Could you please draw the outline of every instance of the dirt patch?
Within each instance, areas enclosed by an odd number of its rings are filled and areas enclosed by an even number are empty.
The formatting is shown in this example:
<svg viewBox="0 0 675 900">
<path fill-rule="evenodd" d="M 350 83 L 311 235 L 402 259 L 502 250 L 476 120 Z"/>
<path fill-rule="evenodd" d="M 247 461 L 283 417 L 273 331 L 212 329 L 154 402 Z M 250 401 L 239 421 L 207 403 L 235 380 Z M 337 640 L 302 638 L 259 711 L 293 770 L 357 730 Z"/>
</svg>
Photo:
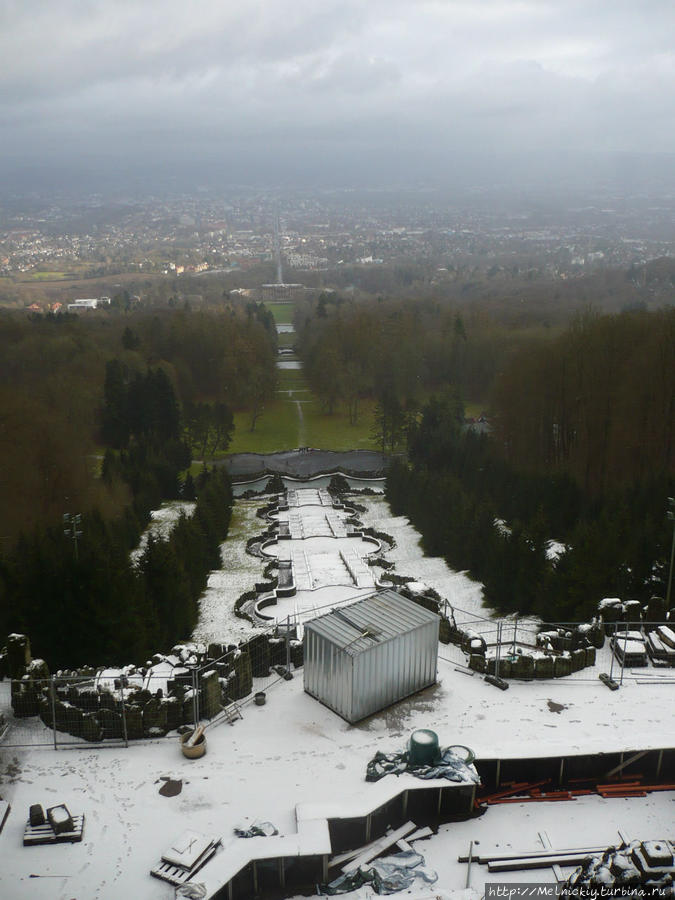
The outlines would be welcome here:
<svg viewBox="0 0 675 900">
<path fill-rule="evenodd" d="M 555 702 L 548 698 L 547 703 L 549 711 L 559 714 L 562 710 L 569 708 L 566 705 Z"/>
<path fill-rule="evenodd" d="M 160 780 L 164 782 L 163 783 L 159 790 L 159 794 L 166 797 L 171 797 L 179 795 L 182 790 L 183 784 L 182 780 L 175 780 L 163 775 Z"/>
</svg>

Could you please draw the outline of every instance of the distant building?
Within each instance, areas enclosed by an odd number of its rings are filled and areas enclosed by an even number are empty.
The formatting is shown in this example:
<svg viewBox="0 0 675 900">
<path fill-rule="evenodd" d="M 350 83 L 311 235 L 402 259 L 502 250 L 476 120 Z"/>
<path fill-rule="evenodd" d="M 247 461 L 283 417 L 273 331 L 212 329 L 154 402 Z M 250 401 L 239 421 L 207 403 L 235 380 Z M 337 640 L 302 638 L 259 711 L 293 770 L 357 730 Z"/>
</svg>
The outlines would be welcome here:
<svg viewBox="0 0 675 900">
<path fill-rule="evenodd" d="M 77 299 L 67 305 L 68 311 L 75 312 L 88 309 L 96 309 L 100 306 L 110 305 L 111 301 L 110 297 L 105 296 L 98 298 L 85 298 Z"/>
<path fill-rule="evenodd" d="M 96 309 L 99 303 L 98 298 L 83 298 L 81 299 L 77 299 L 67 305 L 68 311 L 75 311 L 89 309 Z"/>
<path fill-rule="evenodd" d="M 271 283 L 262 285 L 262 298 L 265 300 L 291 300 L 296 298 L 303 294 L 305 290 L 304 285 L 299 284 Z"/>
</svg>

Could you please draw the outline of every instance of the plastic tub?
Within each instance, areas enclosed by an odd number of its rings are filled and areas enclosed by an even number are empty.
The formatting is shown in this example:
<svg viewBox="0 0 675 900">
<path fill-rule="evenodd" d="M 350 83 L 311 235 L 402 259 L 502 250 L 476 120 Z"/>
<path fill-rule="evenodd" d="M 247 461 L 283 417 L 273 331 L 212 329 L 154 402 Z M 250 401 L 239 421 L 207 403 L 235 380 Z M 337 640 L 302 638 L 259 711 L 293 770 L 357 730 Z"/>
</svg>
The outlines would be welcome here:
<svg viewBox="0 0 675 900">
<path fill-rule="evenodd" d="M 186 743 L 192 735 L 192 731 L 181 735 L 180 738 L 181 749 L 184 756 L 190 759 L 196 759 L 202 757 L 206 751 L 206 738 L 205 734 L 202 734 L 194 746 L 188 747 Z"/>
</svg>

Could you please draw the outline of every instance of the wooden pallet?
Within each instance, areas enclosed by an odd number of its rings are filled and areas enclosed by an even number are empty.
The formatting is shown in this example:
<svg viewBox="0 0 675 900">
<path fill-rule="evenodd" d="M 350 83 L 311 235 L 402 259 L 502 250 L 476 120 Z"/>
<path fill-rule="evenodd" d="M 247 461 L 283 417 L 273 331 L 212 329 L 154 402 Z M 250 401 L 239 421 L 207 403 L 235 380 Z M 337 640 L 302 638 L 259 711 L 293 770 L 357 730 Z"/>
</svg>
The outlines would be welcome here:
<svg viewBox="0 0 675 900">
<path fill-rule="evenodd" d="M 74 827 L 72 831 L 62 832 L 57 834 L 48 822 L 42 825 L 32 826 L 28 820 L 24 831 L 23 845 L 27 846 L 69 842 L 81 842 L 83 835 L 84 824 L 85 818 L 83 814 L 78 816 L 73 816 L 73 823 Z"/>
<path fill-rule="evenodd" d="M 176 887 L 188 882 L 192 879 L 197 872 L 203 868 L 216 852 L 221 842 L 220 838 L 212 841 L 193 865 L 189 868 L 171 863 L 163 859 L 150 871 L 151 875 L 157 878 L 168 882 Z"/>
</svg>

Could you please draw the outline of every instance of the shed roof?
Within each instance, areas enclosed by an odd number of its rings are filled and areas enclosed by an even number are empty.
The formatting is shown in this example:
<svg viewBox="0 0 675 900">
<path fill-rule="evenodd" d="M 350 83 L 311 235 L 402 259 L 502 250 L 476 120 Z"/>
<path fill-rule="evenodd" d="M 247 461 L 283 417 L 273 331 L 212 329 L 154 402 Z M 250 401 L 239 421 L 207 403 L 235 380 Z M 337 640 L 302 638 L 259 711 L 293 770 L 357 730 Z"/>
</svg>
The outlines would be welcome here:
<svg viewBox="0 0 675 900">
<path fill-rule="evenodd" d="M 306 623 L 305 628 L 313 631 L 349 654 L 354 656 L 371 648 L 375 645 L 412 631 L 439 619 L 436 614 L 409 600 L 392 590 L 384 590 L 363 599 L 347 607 L 341 607 Z"/>
</svg>

